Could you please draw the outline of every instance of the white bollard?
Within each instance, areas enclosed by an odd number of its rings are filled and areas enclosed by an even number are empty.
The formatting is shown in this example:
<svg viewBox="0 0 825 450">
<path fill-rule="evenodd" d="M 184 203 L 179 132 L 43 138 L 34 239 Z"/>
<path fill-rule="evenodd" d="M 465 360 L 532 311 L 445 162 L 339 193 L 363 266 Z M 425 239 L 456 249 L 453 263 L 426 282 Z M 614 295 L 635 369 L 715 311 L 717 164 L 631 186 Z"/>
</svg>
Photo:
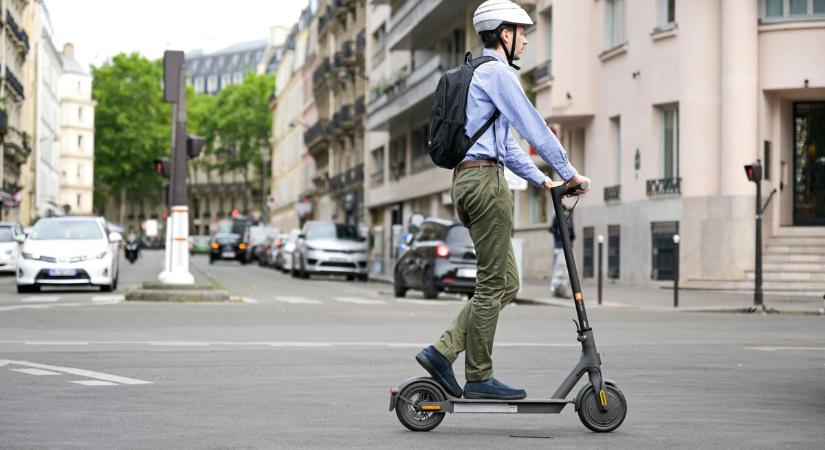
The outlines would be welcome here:
<svg viewBox="0 0 825 450">
<path fill-rule="evenodd" d="M 158 278 L 161 283 L 168 284 L 194 284 L 194 278 L 189 271 L 188 262 L 188 206 L 172 206 L 167 233 L 166 259 L 169 266 L 168 269 L 161 273 Z"/>
</svg>

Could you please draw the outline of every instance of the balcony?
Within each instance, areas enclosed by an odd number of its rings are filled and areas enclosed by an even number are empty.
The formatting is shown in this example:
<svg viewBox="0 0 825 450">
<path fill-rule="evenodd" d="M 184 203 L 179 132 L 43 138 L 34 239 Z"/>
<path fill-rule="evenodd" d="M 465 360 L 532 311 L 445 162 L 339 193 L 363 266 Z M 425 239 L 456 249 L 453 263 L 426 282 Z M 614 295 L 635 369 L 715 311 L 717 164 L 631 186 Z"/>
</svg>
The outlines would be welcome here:
<svg viewBox="0 0 825 450">
<path fill-rule="evenodd" d="M 307 147 L 310 148 L 314 146 L 324 140 L 329 130 L 328 121 L 325 119 L 320 119 L 304 133 L 304 142 Z"/>
<path fill-rule="evenodd" d="M 354 108 L 355 118 L 357 119 L 361 117 L 365 114 L 366 110 L 365 103 L 365 98 L 363 95 L 359 97 L 356 100 Z"/>
<path fill-rule="evenodd" d="M 681 177 L 677 178 L 672 178 L 652 179 L 646 181 L 646 192 L 649 197 L 672 195 L 680 195 L 681 193 L 680 189 Z"/>
<path fill-rule="evenodd" d="M 440 77 L 446 66 L 441 55 L 436 55 L 409 74 L 400 76 L 390 84 L 383 89 L 383 95 L 379 95 L 368 107 L 368 129 L 374 129 L 384 125 L 392 119 L 399 121 L 419 119 L 421 117 L 403 117 L 416 106 L 431 101 L 433 93 Z"/>
<path fill-rule="evenodd" d="M 392 10 L 387 37 L 387 43 L 390 50 L 408 50 L 414 47 L 419 48 L 426 48 L 427 44 L 455 28 L 455 21 L 457 17 L 463 17 L 462 13 L 465 7 L 465 2 L 441 0 L 407 0 L 402 2 L 399 7 Z"/>
<path fill-rule="evenodd" d="M 5 18 L 8 29 L 15 41 L 17 45 L 21 47 L 21 54 L 24 58 L 30 49 L 29 37 L 26 32 L 20 28 L 11 13 L 7 9 Z"/>
<path fill-rule="evenodd" d="M 357 35 L 355 43 L 355 49 L 356 53 L 363 53 L 366 48 L 366 37 L 365 30 L 362 29 Z"/>
<path fill-rule="evenodd" d="M 324 58 L 323 60 L 315 70 L 313 73 L 313 88 L 318 89 L 322 86 L 326 79 L 326 75 L 330 72 L 331 68 L 330 60 L 328 58 Z"/>
<path fill-rule="evenodd" d="M 332 124 L 332 128 L 336 133 L 344 131 L 352 127 L 354 123 L 352 112 L 352 105 L 344 105 L 333 115 Z"/>
<path fill-rule="evenodd" d="M 548 60 L 543 63 L 539 64 L 532 72 L 533 83 L 537 86 L 553 79 L 552 75 L 551 66 L 551 60 Z"/>
<path fill-rule="evenodd" d="M 604 202 L 616 201 L 620 200 L 620 191 L 621 185 L 615 185 L 617 186 L 604 187 Z"/>
<path fill-rule="evenodd" d="M 356 55 L 353 49 L 354 44 L 352 40 L 346 40 L 342 45 L 341 52 L 342 64 L 349 65 L 354 65 L 357 61 Z"/>
<path fill-rule="evenodd" d="M 15 95 L 21 100 L 25 99 L 24 88 L 22 84 L 14 74 L 10 70 L 8 66 L 5 69 L 5 81 L 9 86 Z"/>
</svg>

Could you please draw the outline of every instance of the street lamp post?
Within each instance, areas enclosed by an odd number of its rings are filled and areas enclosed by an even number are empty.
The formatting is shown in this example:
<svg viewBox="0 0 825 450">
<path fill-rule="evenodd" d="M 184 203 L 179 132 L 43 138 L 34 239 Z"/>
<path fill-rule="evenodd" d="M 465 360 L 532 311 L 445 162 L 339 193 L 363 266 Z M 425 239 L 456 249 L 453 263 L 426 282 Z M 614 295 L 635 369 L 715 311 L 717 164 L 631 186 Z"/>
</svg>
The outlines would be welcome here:
<svg viewBox="0 0 825 450">
<path fill-rule="evenodd" d="M 674 308 L 678 308 L 679 300 L 679 283 L 680 273 L 679 275 L 680 267 L 679 261 L 680 249 L 680 238 L 679 234 L 674 234 L 672 238 L 674 245 L 674 295 Z"/>
<path fill-rule="evenodd" d="M 598 304 L 601 305 L 602 303 L 602 293 L 603 279 L 602 275 L 603 259 L 602 261 L 603 254 L 603 250 L 604 236 L 600 234 L 598 237 L 598 258 L 597 265 L 598 263 L 597 274 L 597 294 Z"/>
</svg>

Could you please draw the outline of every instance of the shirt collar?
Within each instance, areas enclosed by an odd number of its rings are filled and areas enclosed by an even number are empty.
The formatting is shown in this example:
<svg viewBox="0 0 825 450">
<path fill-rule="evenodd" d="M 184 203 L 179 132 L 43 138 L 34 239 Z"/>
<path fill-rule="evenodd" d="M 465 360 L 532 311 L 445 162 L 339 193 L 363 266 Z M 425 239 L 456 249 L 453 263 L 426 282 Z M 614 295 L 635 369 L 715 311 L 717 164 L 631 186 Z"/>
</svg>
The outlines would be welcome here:
<svg viewBox="0 0 825 450">
<path fill-rule="evenodd" d="M 505 60 L 499 53 L 492 49 L 486 48 L 484 48 L 482 52 L 482 56 L 491 56 L 504 63 L 507 64 Z"/>
</svg>

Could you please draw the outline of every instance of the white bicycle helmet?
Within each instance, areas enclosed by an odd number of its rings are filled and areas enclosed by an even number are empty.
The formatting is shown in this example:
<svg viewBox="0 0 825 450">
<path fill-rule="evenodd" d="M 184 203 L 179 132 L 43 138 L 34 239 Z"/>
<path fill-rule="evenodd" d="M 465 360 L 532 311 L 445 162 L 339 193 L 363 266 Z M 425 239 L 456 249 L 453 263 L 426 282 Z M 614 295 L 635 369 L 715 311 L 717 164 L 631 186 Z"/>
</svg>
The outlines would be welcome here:
<svg viewBox="0 0 825 450">
<path fill-rule="evenodd" d="M 509 0 L 487 0 L 477 7 L 474 13 L 473 20 L 473 24 L 477 33 L 484 31 L 492 31 L 499 27 L 502 23 L 520 25 L 533 25 L 533 22 L 525 10 L 515 3 Z"/>
<path fill-rule="evenodd" d="M 493 31 L 499 28 L 502 24 L 511 25 L 514 37 L 509 52 L 499 33 L 498 38 L 504 50 L 508 60 L 509 65 L 517 70 L 521 70 L 519 66 L 513 64 L 513 58 L 515 51 L 515 43 L 516 25 L 533 25 L 533 22 L 525 10 L 515 3 L 509 0 L 488 0 L 484 2 L 475 10 L 473 18 L 473 24 L 477 33 L 481 33 L 487 31 Z"/>
</svg>

